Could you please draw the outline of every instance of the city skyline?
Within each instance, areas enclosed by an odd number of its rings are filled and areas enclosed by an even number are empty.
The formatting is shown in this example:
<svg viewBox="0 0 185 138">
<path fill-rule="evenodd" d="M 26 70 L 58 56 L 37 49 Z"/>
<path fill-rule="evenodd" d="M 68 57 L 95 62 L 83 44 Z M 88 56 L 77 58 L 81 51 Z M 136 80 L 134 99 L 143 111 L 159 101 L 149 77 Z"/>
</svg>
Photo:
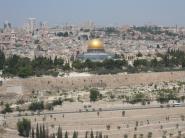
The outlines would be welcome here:
<svg viewBox="0 0 185 138">
<path fill-rule="evenodd" d="M 141 25 L 150 24 L 170 26 L 178 25 L 179 26 L 185 26 L 185 17 L 184 13 L 185 11 L 184 4 L 185 6 L 185 1 L 181 0 L 176 1 L 172 0 L 164 0 L 162 1 L 158 0 L 152 1 L 154 0 L 143 0 L 139 1 L 133 0 L 124 0 L 126 1 L 119 0 L 115 1 L 111 0 L 107 1 L 103 1 L 93 0 L 94 1 L 86 0 L 77 0 L 79 1 L 65 0 L 60 1 L 54 0 L 53 1 L 47 0 L 40 0 L 38 1 L 34 0 L 30 1 L 26 0 L 19 0 L 21 1 L 15 0 L 14 1 L 8 0 L 2 0 L 0 3 L 0 25 L 2 26 L 6 20 L 12 23 L 13 26 L 22 26 L 25 22 L 27 18 L 32 17 L 36 18 L 40 21 L 47 21 L 49 25 L 58 25 L 66 23 L 74 24 L 78 24 L 83 22 L 90 21 L 94 22 L 99 25 Z"/>
</svg>

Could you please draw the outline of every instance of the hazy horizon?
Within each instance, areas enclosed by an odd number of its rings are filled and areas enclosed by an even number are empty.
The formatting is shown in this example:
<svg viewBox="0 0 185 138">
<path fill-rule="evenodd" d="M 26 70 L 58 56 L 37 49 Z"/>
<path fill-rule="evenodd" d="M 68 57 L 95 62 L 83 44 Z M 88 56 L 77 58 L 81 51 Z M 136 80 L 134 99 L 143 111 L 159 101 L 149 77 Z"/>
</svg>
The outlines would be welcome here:
<svg viewBox="0 0 185 138">
<path fill-rule="evenodd" d="M 43 21 L 47 21 L 49 25 L 58 25 L 66 23 L 75 24 L 84 23 L 82 22 L 91 21 L 99 25 L 140 25 L 151 24 L 167 26 L 174 26 L 176 25 L 181 26 L 185 26 L 185 0 L 179 0 L 178 1 L 172 0 L 131 0 L 106 0 L 108 1 L 103 0 L 99 1 L 100 0 L 80 0 L 76 1 L 72 0 L 26 0 L 1 0 L 0 5 L 0 25 L 1 27 L 6 20 L 10 22 L 14 26 L 22 26 L 25 22 L 27 18 L 31 17 L 35 17 L 38 22 Z"/>
</svg>

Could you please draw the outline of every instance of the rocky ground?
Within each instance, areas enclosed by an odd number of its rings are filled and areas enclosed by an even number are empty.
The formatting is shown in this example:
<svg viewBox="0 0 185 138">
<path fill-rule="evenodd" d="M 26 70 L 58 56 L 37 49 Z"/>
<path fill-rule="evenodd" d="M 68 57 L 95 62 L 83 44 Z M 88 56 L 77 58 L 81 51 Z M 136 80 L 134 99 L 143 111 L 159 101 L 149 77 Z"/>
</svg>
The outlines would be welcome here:
<svg viewBox="0 0 185 138">
<path fill-rule="evenodd" d="M 152 132 L 152 138 L 160 138 L 164 136 L 175 138 L 177 137 L 177 135 L 185 136 L 185 121 L 182 120 L 182 115 L 185 115 L 185 107 L 172 107 L 170 108 L 145 109 L 130 110 L 126 110 L 125 116 L 122 115 L 122 111 L 100 111 L 99 114 L 96 112 L 67 113 L 48 115 L 42 115 L 28 116 L 24 117 L 31 120 L 33 127 L 36 127 L 36 123 L 43 124 L 49 127 L 50 132 L 55 132 L 58 126 L 60 125 L 65 133 L 66 129 L 70 134 L 75 130 L 79 132 L 79 137 L 84 138 L 85 132 L 93 130 L 94 132 L 101 131 L 109 136 L 109 138 L 123 138 L 127 134 L 129 138 L 133 138 L 134 133 L 139 137 L 148 137 L 149 133 Z M 8 115 L 6 118 L 7 128 L 6 127 L 1 136 L 4 138 L 13 138 L 17 137 L 16 127 L 16 123 L 21 117 L 12 117 L 12 115 Z M 110 126 L 110 128 L 107 127 Z"/>
</svg>

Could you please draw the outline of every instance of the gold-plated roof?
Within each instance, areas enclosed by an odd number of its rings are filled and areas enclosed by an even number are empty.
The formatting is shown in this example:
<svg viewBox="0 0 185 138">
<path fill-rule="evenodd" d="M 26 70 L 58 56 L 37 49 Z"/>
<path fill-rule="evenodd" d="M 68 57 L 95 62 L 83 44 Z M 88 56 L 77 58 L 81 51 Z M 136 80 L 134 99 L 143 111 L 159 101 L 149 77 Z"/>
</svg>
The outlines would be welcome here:
<svg viewBox="0 0 185 138">
<path fill-rule="evenodd" d="M 97 39 L 92 39 L 94 40 L 90 40 L 88 43 L 88 49 L 104 49 L 103 42 L 101 40 Z"/>
</svg>

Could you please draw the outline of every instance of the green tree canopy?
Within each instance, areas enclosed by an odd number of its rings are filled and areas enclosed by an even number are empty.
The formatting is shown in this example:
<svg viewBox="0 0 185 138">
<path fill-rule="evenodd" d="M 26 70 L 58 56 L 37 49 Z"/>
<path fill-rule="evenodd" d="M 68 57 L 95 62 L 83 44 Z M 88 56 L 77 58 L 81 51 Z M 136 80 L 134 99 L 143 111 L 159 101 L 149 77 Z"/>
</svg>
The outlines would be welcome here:
<svg viewBox="0 0 185 138">
<path fill-rule="evenodd" d="M 29 137 L 30 132 L 31 128 L 31 121 L 27 119 L 23 118 L 23 119 L 18 121 L 17 124 L 17 128 L 20 136 Z"/>
</svg>

